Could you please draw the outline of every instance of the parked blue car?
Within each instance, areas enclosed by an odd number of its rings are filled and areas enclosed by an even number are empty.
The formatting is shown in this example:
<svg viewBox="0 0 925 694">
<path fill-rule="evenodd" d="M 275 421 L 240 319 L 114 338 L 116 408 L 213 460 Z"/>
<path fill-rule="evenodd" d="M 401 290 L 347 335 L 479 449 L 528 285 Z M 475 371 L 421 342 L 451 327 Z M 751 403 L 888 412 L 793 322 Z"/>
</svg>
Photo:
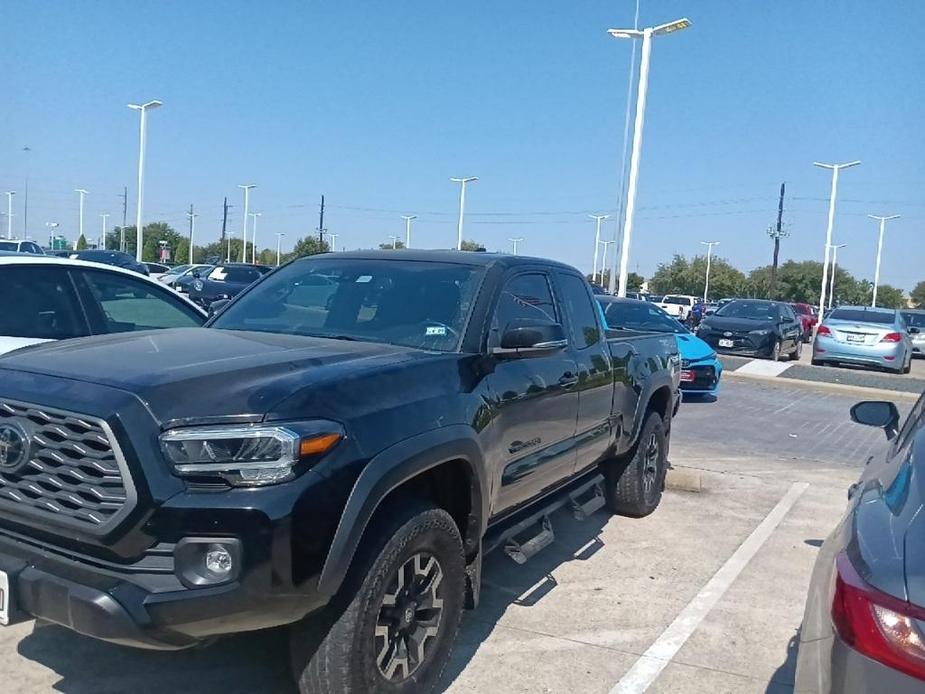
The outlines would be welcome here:
<svg viewBox="0 0 925 694">
<path fill-rule="evenodd" d="M 650 302 L 610 296 L 595 296 L 603 311 L 608 328 L 619 330 L 628 330 L 638 332 L 674 332 L 682 360 L 681 382 L 680 387 L 685 396 L 718 395 L 723 368 L 713 348 L 656 305 Z"/>
</svg>

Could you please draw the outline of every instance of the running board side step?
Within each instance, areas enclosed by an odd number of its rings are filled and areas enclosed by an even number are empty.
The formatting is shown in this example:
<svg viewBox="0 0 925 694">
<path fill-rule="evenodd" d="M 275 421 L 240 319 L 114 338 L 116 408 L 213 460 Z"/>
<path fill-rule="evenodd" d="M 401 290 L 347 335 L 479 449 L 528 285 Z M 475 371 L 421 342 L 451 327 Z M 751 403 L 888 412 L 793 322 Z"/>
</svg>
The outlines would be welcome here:
<svg viewBox="0 0 925 694">
<path fill-rule="evenodd" d="M 584 490 L 575 491 L 570 496 L 571 504 L 571 508 L 574 518 L 579 521 L 583 521 L 600 509 L 605 506 L 605 499 L 603 486 L 602 482 L 598 481 L 589 488 Z"/>
<path fill-rule="evenodd" d="M 523 565 L 532 557 L 545 548 L 554 542 L 555 538 L 550 519 L 548 515 L 543 517 L 537 533 L 522 543 L 518 542 L 515 538 L 509 538 L 504 548 L 505 553 L 517 563 Z"/>
</svg>

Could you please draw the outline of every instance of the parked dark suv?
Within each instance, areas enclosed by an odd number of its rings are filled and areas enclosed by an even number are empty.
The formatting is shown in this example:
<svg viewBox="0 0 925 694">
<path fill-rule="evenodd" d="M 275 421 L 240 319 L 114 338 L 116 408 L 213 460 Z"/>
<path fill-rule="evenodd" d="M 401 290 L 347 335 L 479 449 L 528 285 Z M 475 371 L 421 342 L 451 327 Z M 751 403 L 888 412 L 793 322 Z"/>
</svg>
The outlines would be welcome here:
<svg viewBox="0 0 925 694">
<path fill-rule="evenodd" d="M 858 482 L 850 486 L 848 512 L 820 549 L 812 577 L 800 637 L 796 682 L 796 692 L 872 693 L 909 694 L 925 692 L 925 512 L 925 398 L 923 394 L 901 427 L 899 412 L 892 402 L 862 402 L 852 407 L 851 416 L 854 422 L 883 428 L 890 443 L 885 455 L 870 462 Z"/>
</svg>

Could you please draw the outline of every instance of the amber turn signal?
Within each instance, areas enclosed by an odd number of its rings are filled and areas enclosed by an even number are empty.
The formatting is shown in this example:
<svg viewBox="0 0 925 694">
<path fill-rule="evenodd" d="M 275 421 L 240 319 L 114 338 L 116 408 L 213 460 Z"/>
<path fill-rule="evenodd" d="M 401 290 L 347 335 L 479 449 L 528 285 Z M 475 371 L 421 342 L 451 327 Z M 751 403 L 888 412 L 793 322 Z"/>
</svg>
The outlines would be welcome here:
<svg viewBox="0 0 925 694">
<path fill-rule="evenodd" d="M 302 438 L 299 447 L 299 453 L 300 457 L 306 457 L 325 453 L 335 446 L 343 437 L 341 433 L 328 433 L 310 437 Z"/>
</svg>

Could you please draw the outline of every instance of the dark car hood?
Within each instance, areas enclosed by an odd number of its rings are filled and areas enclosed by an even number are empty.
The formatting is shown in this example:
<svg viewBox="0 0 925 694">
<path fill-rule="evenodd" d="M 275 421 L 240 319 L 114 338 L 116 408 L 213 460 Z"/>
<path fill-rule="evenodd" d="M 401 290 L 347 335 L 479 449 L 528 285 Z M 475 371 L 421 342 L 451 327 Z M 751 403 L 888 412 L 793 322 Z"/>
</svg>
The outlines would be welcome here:
<svg viewBox="0 0 925 694">
<path fill-rule="evenodd" d="M 0 368 L 44 374 L 105 385 L 133 393 L 141 399 L 159 422 L 250 415 L 254 420 L 270 412 L 274 406 L 297 391 L 321 380 L 354 373 L 364 368 L 379 369 L 410 360 L 432 358 L 433 353 L 386 344 L 205 328 L 182 328 L 82 338 L 40 345 L 0 357 Z"/>
<path fill-rule="evenodd" d="M 766 330 L 775 328 L 776 324 L 772 321 L 766 320 L 757 320 L 734 317 L 725 317 L 713 315 L 704 320 L 703 324 L 711 329 L 721 331 L 727 331 L 746 332 L 756 330 Z"/>
</svg>

